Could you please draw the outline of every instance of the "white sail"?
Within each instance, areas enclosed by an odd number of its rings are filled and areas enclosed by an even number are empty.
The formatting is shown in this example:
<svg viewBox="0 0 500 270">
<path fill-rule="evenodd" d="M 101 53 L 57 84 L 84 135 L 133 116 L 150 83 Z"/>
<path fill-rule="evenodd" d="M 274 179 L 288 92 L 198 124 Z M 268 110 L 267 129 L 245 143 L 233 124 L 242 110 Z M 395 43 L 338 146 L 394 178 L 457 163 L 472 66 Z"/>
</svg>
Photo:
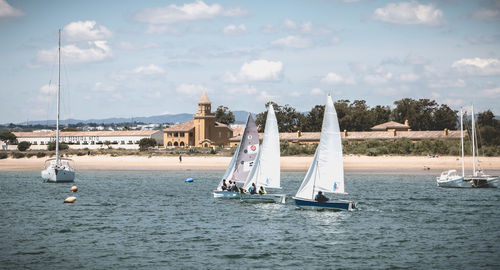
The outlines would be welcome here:
<svg viewBox="0 0 500 270">
<path fill-rule="evenodd" d="M 222 190 L 223 179 L 224 180 L 228 180 L 226 179 L 231 178 L 234 171 L 236 162 L 237 160 L 240 147 L 241 144 L 239 144 L 230 162 L 230 163 L 217 187 L 217 190 Z"/>
<path fill-rule="evenodd" d="M 296 194 L 297 198 L 313 199 L 318 191 L 333 193 L 345 193 L 341 137 L 338 120 L 331 96 L 328 94 L 323 120 L 320 141 L 316 151 L 315 155 L 307 173 L 299 189 Z"/>
<path fill-rule="evenodd" d="M 248 189 L 252 183 L 255 183 L 257 187 L 263 186 L 267 188 L 280 188 L 280 146 L 278 126 L 274 110 L 272 104 L 269 104 L 264 134 L 263 142 L 260 148 L 260 150 L 254 166 L 247 179 L 243 187 L 244 189 Z"/>
<path fill-rule="evenodd" d="M 239 146 L 236 152 L 237 156 L 236 162 L 234 164 L 234 168 L 229 176 L 226 181 L 230 180 L 235 181 L 239 183 L 244 183 L 253 167 L 258 154 L 259 148 L 259 138 L 256 124 L 251 114 L 249 114 L 245 129 L 242 136 Z"/>
</svg>

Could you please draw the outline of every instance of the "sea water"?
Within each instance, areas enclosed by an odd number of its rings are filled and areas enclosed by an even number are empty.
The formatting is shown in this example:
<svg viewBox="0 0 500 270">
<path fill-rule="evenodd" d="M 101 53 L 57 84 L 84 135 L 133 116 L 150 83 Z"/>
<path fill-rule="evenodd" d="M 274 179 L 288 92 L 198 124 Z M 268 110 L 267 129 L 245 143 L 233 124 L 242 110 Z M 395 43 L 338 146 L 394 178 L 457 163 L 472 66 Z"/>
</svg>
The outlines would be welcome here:
<svg viewBox="0 0 500 270">
<path fill-rule="evenodd" d="M 431 175 L 386 175 L 346 174 L 346 190 L 349 194 L 342 197 L 358 202 L 358 211 L 340 212 L 297 210 L 291 198 L 301 183 L 304 173 L 282 173 L 282 192 L 288 195 L 287 204 L 249 204 L 234 200 L 214 199 L 212 193 L 223 172 L 135 172 L 78 172 L 74 183 L 64 184 L 42 183 L 39 172 L 0 172 L 0 269 L 249 269 L 253 268 L 276 269 L 368 269 L 395 268 L 442 269 L 500 269 L 500 193 L 498 189 L 445 189 L 436 187 L 435 177 Z M 79 187 L 75 204 L 64 204 L 62 200 L 71 195 L 70 188 L 73 184 Z M 183 182 L 188 177 L 195 178 L 193 183 Z"/>
</svg>

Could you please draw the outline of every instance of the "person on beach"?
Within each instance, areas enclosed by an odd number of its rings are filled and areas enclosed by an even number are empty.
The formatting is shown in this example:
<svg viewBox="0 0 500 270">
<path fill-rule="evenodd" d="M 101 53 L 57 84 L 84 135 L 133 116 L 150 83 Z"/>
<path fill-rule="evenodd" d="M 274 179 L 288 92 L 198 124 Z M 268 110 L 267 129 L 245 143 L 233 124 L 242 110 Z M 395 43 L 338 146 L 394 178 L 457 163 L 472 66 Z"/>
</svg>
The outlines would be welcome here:
<svg viewBox="0 0 500 270">
<path fill-rule="evenodd" d="M 223 181 L 221 188 L 223 191 L 227 190 L 227 186 L 226 181 L 224 178 Z M 228 182 L 231 184 L 231 181 Z"/>
<path fill-rule="evenodd" d="M 182 155 L 179 155 L 179 162 L 182 163 Z"/>
<path fill-rule="evenodd" d="M 327 197 L 323 195 L 322 191 L 318 191 L 318 193 L 315 197 L 315 201 L 317 201 L 321 203 L 324 202 L 326 202 L 330 199 L 328 198 Z"/>
<path fill-rule="evenodd" d="M 249 189 L 249 193 L 253 195 L 253 194 L 257 194 L 257 189 L 255 183 L 252 183 L 252 185 Z"/>
<path fill-rule="evenodd" d="M 263 186 L 260 186 L 258 193 L 261 195 L 267 194 L 267 193 Z"/>
</svg>

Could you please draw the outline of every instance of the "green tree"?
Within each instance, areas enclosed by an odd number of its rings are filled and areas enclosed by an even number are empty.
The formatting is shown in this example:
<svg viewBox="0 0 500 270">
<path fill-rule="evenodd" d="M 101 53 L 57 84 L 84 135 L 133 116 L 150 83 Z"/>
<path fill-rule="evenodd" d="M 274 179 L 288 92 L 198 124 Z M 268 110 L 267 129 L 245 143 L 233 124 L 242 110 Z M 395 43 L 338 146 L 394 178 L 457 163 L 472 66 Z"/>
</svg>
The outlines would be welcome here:
<svg viewBox="0 0 500 270">
<path fill-rule="evenodd" d="M 334 103 L 335 110 L 336 108 L 337 115 L 339 122 L 340 130 L 349 130 L 350 126 L 350 122 L 351 120 L 349 110 L 349 105 L 350 101 L 348 100 L 339 100 Z"/>
<path fill-rule="evenodd" d="M 18 144 L 17 149 L 20 151 L 25 151 L 29 149 L 31 145 L 31 143 L 26 141 L 23 141 Z"/>
<path fill-rule="evenodd" d="M 56 147 L 56 143 L 57 142 L 54 141 L 50 142 L 47 146 L 47 150 L 52 151 L 54 151 Z M 59 150 L 65 150 L 69 148 L 69 146 L 65 143 L 59 143 Z"/>
<path fill-rule="evenodd" d="M 495 119 L 494 117 L 495 117 L 492 111 L 490 110 L 488 110 L 478 114 L 477 121 L 478 126 L 490 126 L 494 127 L 499 126 L 500 121 Z"/>
<path fill-rule="evenodd" d="M 321 131 L 324 114 L 325 106 L 323 105 L 315 105 L 311 110 L 305 117 L 304 119 L 304 123 L 302 129 L 302 131 L 309 132 L 317 132 Z"/>
<path fill-rule="evenodd" d="M 294 132 L 300 130 L 303 124 L 304 120 L 304 115 L 296 111 L 297 110 L 289 105 L 281 106 L 273 102 L 266 103 L 266 109 L 269 104 L 273 104 L 273 108 L 274 108 L 278 124 L 278 128 L 280 132 Z M 260 132 L 264 131 L 265 127 L 265 123 L 267 116 L 267 110 L 263 112 L 256 115 L 256 123 L 259 127 Z"/>
<path fill-rule="evenodd" d="M 377 105 L 376 107 L 371 109 L 370 111 L 372 122 L 372 126 L 373 126 L 384 123 L 390 121 L 391 111 L 391 109 L 387 106 L 383 106 Z"/>
<path fill-rule="evenodd" d="M 139 141 L 139 145 L 140 151 L 144 151 L 148 149 L 150 148 L 148 147 L 155 147 L 157 144 L 156 140 L 152 138 L 144 138 Z"/>
<path fill-rule="evenodd" d="M 11 132 L 4 132 L 0 133 L 0 140 L 7 144 L 15 144 L 17 141 L 17 137 Z"/>
<path fill-rule="evenodd" d="M 434 124 L 433 129 L 435 129 L 439 130 L 447 128 L 448 129 L 456 129 L 458 116 L 457 114 L 458 112 L 453 110 L 446 105 L 447 104 L 443 104 L 434 112 L 433 117 L 434 121 L 433 122 Z"/>
<path fill-rule="evenodd" d="M 235 117 L 233 113 L 227 107 L 220 105 L 217 109 L 215 115 L 215 119 L 216 121 L 227 125 L 232 124 L 235 122 Z"/>
<path fill-rule="evenodd" d="M 349 106 L 350 130 L 356 131 L 360 131 L 369 130 L 373 125 L 373 121 L 367 105 L 366 106 L 366 101 L 362 100 L 354 100 Z"/>
</svg>

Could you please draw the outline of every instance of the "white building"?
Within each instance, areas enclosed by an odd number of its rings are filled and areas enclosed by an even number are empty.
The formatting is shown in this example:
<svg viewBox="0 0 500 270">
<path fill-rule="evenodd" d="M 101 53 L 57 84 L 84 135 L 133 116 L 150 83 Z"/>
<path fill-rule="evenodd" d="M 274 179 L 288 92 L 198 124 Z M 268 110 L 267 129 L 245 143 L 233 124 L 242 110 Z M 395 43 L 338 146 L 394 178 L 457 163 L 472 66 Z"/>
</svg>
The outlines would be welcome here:
<svg viewBox="0 0 500 270">
<path fill-rule="evenodd" d="M 139 149 L 139 141 L 144 138 L 154 138 L 159 145 L 163 145 L 163 131 L 159 130 L 128 130 L 126 131 L 93 131 L 71 132 L 60 132 L 60 142 L 66 143 L 70 148 L 77 149 L 82 149 L 86 148 L 91 149 L 107 148 L 109 147 L 117 149 L 119 148 L 128 149 Z M 26 141 L 31 143 L 30 149 L 37 150 L 45 150 L 51 141 L 55 141 L 56 135 L 55 131 L 49 132 L 13 132 L 19 142 Z M 9 145 L 9 149 L 16 149 L 17 146 Z"/>
</svg>

